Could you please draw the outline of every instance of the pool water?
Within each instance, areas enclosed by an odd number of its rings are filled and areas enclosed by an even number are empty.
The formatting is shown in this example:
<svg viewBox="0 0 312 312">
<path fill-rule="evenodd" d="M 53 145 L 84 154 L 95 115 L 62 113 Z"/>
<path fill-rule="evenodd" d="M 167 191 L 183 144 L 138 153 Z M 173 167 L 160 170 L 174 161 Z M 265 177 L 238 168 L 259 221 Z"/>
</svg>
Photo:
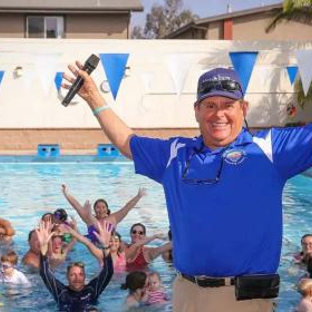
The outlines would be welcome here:
<svg viewBox="0 0 312 312">
<path fill-rule="evenodd" d="M 132 223 L 141 222 L 147 225 L 148 235 L 160 232 L 166 234 L 168 230 L 168 222 L 163 191 L 161 186 L 144 177 L 134 174 L 133 164 L 129 162 L 77 162 L 49 163 L 33 162 L 12 162 L 0 163 L 0 216 L 11 221 L 16 231 L 13 246 L 21 259 L 28 249 L 27 237 L 29 231 L 35 227 L 43 213 L 53 211 L 58 208 L 65 208 L 70 215 L 76 218 L 80 232 L 85 233 L 86 229 L 76 213 L 68 204 L 61 191 L 61 184 L 65 184 L 69 187 L 69 191 L 82 203 L 88 198 L 92 203 L 98 198 L 104 197 L 108 202 L 110 209 L 114 211 L 120 208 L 137 193 L 139 187 L 145 187 L 148 193 L 121 223 L 117 228 L 124 240 L 129 242 L 129 230 Z M 295 288 L 296 283 L 303 272 L 298 266 L 294 265 L 292 259 L 292 254 L 300 249 L 300 238 L 303 233 L 311 232 L 310 227 L 312 223 L 312 179 L 301 175 L 290 180 L 286 186 L 283 198 L 285 223 L 284 228 L 283 251 L 280 269 L 282 283 L 277 312 L 292 311 L 300 297 Z M 23 288 L 4 285 L 0 285 L 0 301 L 3 305 L 0 311 L 56 311 L 56 305 L 37 274 L 26 274 L 33 284 L 31 288 Z M 115 274 L 108 287 L 101 296 L 98 308 L 102 311 L 119 312 L 127 292 L 120 289 L 120 284 L 124 281 L 126 273 Z M 74 249 L 70 254 L 68 261 L 84 260 L 88 277 L 92 278 L 99 270 L 98 264 L 83 245 L 77 243 Z M 175 273 L 171 266 L 158 257 L 150 267 L 160 273 L 161 278 L 169 296 L 171 296 L 171 286 Z M 66 263 L 56 271 L 56 276 L 65 282 Z M 145 308 L 144 311 L 171 311 L 171 304 L 164 307 L 158 308 L 153 307 Z M 162 244 L 162 241 L 154 241 L 154 245 Z M 23 267 L 19 266 L 21 270 L 25 271 Z"/>
</svg>

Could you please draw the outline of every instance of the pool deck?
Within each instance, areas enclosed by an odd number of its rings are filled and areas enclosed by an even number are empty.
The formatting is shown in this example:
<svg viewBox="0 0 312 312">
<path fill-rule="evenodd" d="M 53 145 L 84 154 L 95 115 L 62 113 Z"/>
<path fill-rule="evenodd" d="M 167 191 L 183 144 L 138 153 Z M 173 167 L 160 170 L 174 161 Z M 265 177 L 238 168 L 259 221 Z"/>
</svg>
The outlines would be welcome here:
<svg viewBox="0 0 312 312">
<path fill-rule="evenodd" d="M 10 150 L 11 149 L 7 149 L 5 150 L 0 150 L 0 156 L 25 156 L 23 155 L 32 156 L 36 156 L 37 154 L 37 150 L 31 149 L 17 149 L 19 150 L 14 149 Z M 73 149 L 63 150 L 62 148 L 61 154 L 65 156 L 72 155 L 76 155 L 74 156 L 81 155 L 96 155 L 97 153 L 96 149 Z"/>
<path fill-rule="evenodd" d="M 37 148 L 39 144 L 59 144 L 61 155 L 97 155 L 97 144 L 106 144 L 110 142 L 101 129 L 0 129 L 0 155 L 37 155 Z M 174 128 L 170 129 L 133 129 L 134 133 L 143 136 L 162 138 L 166 138 L 178 136 L 194 137 L 198 135 L 199 133 L 198 129 L 189 128 L 187 129 L 181 129 Z"/>
</svg>

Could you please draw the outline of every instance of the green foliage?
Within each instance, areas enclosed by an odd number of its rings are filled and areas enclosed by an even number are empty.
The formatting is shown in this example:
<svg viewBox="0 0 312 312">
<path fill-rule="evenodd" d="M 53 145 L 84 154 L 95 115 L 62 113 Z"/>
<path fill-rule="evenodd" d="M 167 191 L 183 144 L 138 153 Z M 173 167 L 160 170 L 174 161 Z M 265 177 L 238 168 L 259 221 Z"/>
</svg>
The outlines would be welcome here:
<svg viewBox="0 0 312 312">
<path fill-rule="evenodd" d="M 297 79 L 295 83 L 295 88 L 294 86 L 295 91 L 297 94 L 297 101 L 298 103 L 302 108 L 306 105 L 310 103 L 312 103 L 312 84 L 310 85 L 307 96 L 304 93 L 304 92 L 301 79 Z"/>
<path fill-rule="evenodd" d="M 276 15 L 273 20 L 268 26 L 266 29 L 266 32 L 269 32 L 273 30 L 280 23 L 284 21 L 294 21 L 301 22 L 307 24 L 312 24 L 312 0 L 284 0 L 283 5 L 283 10 Z"/>
<path fill-rule="evenodd" d="M 132 32 L 131 37 L 134 39 L 158 39 L 163 38 L 170 33 L 195 20 L 198 16 L 193 14 L 190 10 L 183 10 L 183 0 L 165 0 L 165 4 L 163 5 L 154 4 L 151 9 L 151 12 L 146 15 L 145 27 L 143 28 L 140 26 L 135 26 Z"/>
</svg>

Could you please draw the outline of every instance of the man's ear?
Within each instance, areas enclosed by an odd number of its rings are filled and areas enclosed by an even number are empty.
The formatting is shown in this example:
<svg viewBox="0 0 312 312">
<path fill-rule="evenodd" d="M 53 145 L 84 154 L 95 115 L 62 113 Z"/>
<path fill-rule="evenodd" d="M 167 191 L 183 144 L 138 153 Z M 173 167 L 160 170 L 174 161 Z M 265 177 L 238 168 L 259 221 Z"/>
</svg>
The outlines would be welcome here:
<svg viewBox="0 0 312 312">
<path fill-rule="evenodd" d="M 194 105 L 194 109 L 196 122 L 198 122 L 198 114 L 199 106 L 198 103 L 197 105 L 195 101 Z"/>
<path fill-rule="evenodd" d="M 243 99 L 241 104 L 242 106 L 243 114 L 244 118 L 246 117 L 249 107 L 249 102 L 248 102 L 244 100 Z"/>
</svg>

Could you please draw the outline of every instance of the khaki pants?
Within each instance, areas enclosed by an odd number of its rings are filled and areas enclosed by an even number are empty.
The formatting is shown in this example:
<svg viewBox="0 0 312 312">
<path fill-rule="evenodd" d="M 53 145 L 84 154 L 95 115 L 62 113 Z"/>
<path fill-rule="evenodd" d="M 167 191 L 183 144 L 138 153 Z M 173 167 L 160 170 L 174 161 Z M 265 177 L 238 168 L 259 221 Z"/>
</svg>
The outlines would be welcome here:
<svg viewBox="0 0 312 312">
<path fill-rule="evenodd" d="M 183 278 L 182 276 L 178 275 L 174 281 L 173 290 L 173 311 L 176 312 L 273 312 L 273 304 L 271 300 L 267 299 L 257 299 L 241 301 L 236 301 L 235 296 L 234 286 L 212 287 L 203 288 Z"/>
</svg>

